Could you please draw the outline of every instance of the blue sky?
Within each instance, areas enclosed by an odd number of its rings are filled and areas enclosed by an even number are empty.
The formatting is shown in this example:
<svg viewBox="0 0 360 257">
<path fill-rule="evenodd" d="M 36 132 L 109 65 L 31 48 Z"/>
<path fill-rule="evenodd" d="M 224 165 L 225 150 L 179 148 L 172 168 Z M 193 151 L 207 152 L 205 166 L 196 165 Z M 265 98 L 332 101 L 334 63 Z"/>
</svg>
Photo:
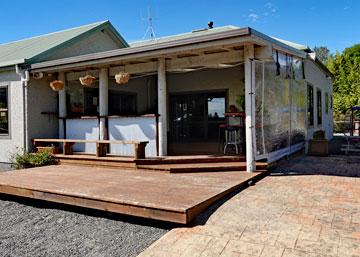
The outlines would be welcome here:
<svg viewBox="0 0 360 257">
<path fill-rule="evenodd" d="M 110 20 L 127 41 L 132 41 L 142 39 L 147 27 L 145 19 L 147 17 L 148 7 L 151 7 L 153 15 L 155 32 L 157 37 L 190 31 L 196 29 L 206 27 L 208 20 L 213 20 L 216 26 L 228 25 L 245 26 L 250 26 L 266 34 L 296 42 L 309 45 L 310 47 L 322 45 L 328 46 L 332 52 L 339 51 L 356 43 L 360 43 L 360 1 L 356 0 L 275 0 L 271 1 L 255 0 L 227 0 L 222 1 L 204 0 L 193 1 L 187 0 L 170 1 L 160 0 L 134 0 L 130 1 L 112 0 L 85 0 L 63 0 L 59 1 L 39 0 L 28 1 L 14 0 L 0 2 L 1 21 L 0 26 L 0 43 L 12 41 L 56 31 L 102 20 Z"/>
</svg>

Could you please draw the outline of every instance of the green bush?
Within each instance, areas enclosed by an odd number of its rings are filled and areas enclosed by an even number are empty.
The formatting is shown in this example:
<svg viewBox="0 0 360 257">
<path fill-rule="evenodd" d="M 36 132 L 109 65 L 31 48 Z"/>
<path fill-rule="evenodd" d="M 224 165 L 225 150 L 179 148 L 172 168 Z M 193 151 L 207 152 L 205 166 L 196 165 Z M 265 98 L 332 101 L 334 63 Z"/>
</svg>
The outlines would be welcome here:
<svg viewBox="0 0 360 257">
<path fill-rule="evenodd" d="M 325 131 L 321 130 L 318 130 L 314 132 L 313 135 L 313 139 L 316 140 L 324 140 L 325 138 Z"/>
<path fill-rule="evenodd" d="M 14 168 L 19 169 L 35 167 L 50 165 L 52 165 L 56 163 L 55 157 L 54 156 L 51 151 L 44 151 L 35 153 L 31 153 L 19 151 L 12 156 L 11 159 Z"/>
</svg>

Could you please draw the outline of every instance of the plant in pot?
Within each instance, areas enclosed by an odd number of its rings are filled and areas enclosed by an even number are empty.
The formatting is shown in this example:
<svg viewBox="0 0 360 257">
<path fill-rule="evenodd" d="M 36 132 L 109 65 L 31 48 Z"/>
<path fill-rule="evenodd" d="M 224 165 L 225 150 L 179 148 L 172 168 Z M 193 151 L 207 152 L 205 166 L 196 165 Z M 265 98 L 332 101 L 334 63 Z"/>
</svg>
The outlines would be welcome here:
<svg viewBox="0 0 360 257">
<path fill-rule="evenodd" d="M 329 150 L 329 144 L 328 140 L 325 139 L 325 131 L 321 130 L 320 130 L 313 132 L 313 139 L 309 140 L 309 155 L 320 156 L 328 156 Z"/>
</svg>

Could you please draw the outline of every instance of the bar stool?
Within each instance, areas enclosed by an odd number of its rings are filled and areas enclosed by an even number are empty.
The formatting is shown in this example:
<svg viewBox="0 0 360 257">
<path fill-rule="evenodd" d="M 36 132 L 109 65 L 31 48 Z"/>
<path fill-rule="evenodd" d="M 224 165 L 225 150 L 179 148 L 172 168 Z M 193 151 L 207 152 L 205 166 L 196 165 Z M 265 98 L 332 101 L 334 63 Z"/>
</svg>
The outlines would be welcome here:
<svg viewBox="0 0 360 257">
<path fill-rule="evenodd" d="M 242 150 L 243 139 L 244 117 L 244 113 L 242 112 L 238 112 L 236 113 L 225 113 L 225 115 L 227 123 L 225 129 L 225 139 L 223 153 L 226 154 L 227 147 L 232 144 L 235 148 L 236 154 L 239 154 L 239 145 L 242 153 Z"/>
<path fill-rule="evenodd" d="M 242 145 L 241 144 L 240 127 L 236 126 L 227 126 L 225 129 L 225 137 L 224 150 L 224 154 L 226 154 L 226 150 L 229 145 L 231 145 L 235 146 L 235 150 L 237 155 L 239 152 L 238 146 Z"/>
</svg>

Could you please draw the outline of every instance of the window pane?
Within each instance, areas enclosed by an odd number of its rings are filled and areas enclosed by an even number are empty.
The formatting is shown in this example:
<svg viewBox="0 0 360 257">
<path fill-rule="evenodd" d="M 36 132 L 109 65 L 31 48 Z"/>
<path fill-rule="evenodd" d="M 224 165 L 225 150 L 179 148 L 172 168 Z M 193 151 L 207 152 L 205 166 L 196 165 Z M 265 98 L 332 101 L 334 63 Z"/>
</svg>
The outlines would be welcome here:
<svg viewBox="0 0 360 257">
<path fill-rule="evenodd" d="M 8 112 L 6 111 L 0 111 L 0 135 L 3 134 L 8 134 L 9 130 L 8 125 Z"/>
<path fill-rule="evenodd" d="M 311 125 L 309 126 L 314 125 L 314 96 L 313 87 L 310 85 L 308 85 L 308 95 L 307 99 L 308 103 L 308 124 Z"/>
<path fill-rule="evenodd" d="M 213 119 L 224 118 L 225 108 L 225 97 L 208 97 L 208 117 L 209 119 Z"/>
<path fill-rule="evenodd" d="M 325 95 L 325 110 L 326 114 L 328 114 L 329 108 L 329 98 L 327 92 Z"/>
<path fill-rule="evenodd" d="M 0 109 L 7 109 L 8 107 L 8 106 L 7 99 L 8 101 L 7 92 L 7 88 L 0 88 Z"/>
<path fill-rule="evenodd" d="M 319 89 L 317 92 L 317 109 L 318 123 L 319 125 L 322 124 L 322 101 L 321 92 Z"/>
</svg>

